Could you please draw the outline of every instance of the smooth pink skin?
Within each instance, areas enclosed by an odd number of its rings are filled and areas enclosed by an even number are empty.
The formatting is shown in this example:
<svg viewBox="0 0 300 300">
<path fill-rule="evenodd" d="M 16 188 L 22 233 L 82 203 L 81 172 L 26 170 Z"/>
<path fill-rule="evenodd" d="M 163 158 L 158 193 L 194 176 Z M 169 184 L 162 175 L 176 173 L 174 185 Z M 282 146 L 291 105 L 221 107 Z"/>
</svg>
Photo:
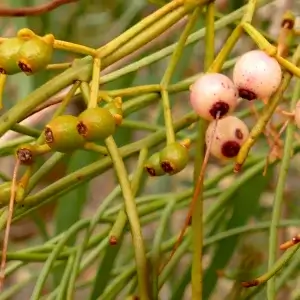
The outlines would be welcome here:
<svg viewBox="0 0 300 300">
<path fill-rule="evenodd" d="M 298 129 L 300 129 L 300 100 L 299 100 L 296 105 L 295 110 L 295 115 L 294 117 L 295 123 Z"/>
<path fill-rule="evenodd" d="M 218 73 L 209 73 L 202 76 L 198 79 L 195 82 L 190 88 L 190 102 L 193 109 L 196 113 L 204 119 L 211 121 L 215 118 L 209 112 L 213 107 L 216 102 L 221 101 L 227 103 L 229 106 L 229 110 L 227 114 L 233 111 L 237 104 L 238 96 L 238 92 L 235 86 L 231 80 L 226 76 L 222 74 Z"/>
<path fill-rule="evenodd" d="M 226 160 L 231 159 L 223 155 L 222 148 L 223 144 L 229 141 L 233 141 L 237 142 L 241 146 L 245 142 L 249 135 L 249 130 L 247 126 L 243 121 L 238 118 L 234 116 L 228 116 L 216 121 L 216 120 L 210 123 L 207 129 L 206 134 L 206 145 L 208 146 L 212 136 L 213 130 L 215 126 L 215 122 L 218 122 L 217 125 L 212 144 L 210 149 L 210 153 L 217 158 Z M 239 134 L 239 139 L 236 134 L 237 128 L 242 134 L 242 139 Z"/>
<path fill-rule="evenodd" d="M 280 84 L 282 77 L 282 71 L 280 66 L 278 62 L 273 58 L 267 55 L 264 51 L 258 50 L 254 50 L 246 53 L 241 56 L 236 63 L 233 70 L 233 81 L 238 89 L 244 89 L 253 92 L 260 99 L 268 99 L 278 88 Z"/>
</svg>

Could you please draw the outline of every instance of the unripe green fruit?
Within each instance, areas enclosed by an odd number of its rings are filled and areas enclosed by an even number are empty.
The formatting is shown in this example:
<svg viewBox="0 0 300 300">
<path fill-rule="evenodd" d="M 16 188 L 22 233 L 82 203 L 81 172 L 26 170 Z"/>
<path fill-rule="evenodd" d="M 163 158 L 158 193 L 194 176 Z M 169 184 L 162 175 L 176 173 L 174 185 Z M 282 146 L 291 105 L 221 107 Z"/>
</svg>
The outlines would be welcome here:
<svg viewBox="0 0 300 300">
<path fill-rule="evenodd" d="M 52 150 L 64 153 L 73 151 L 80 148 L 84 145 L 85 141 L 83 137 L 79 135 L 76 128 L 78 121 L 77 117 L 70 115 L 63 115 L 57 117 L 51 121 L 47 124 L 44 130 L 45 140 L 46 142 Z"/>
<path fill-rule="evenodd" d="M 176 142 L 166 146 L 160 153 L 160 160 L 162 169 L 168 174 L 171 175 L 178 173 L 183 170 L 186 166 L 188 162 L 189 158 L 189 155 L 187 147 L 177 142 Z"/>
<path fill-rule="evenodd" d="M 160 157 L 160 153 L 158 152 L 156 153 L 155 153 L 151 156 L 149 158 L 146 162 L 144 166 L 144 168 L 148 173 L 151 176 L 160 176 L 165 175 L 165 171 L 162 168 L 160 162 L 161 164 Z"/>
<path fill-rule="evenodd" d="M 115 132 L 116 126 L 115 120 L 111 113 L 107 109 L 99 107 L 89 108 L 84 111 L 78 116 L 78 120 L 77 129 L 79 134 L 83 136 L 85 140 L 90 142 L 95 141 L 101 139 L 105 139 L 111 135 Z"/>
<path fill-rule="evenodd" d="M 18 66 L 18 53 L 21 47 L 24 43 L 24 42 L 21 38 L 15 37 L 13 38 L 9 38 L 3 41 L 0 45 L 0 73 L 10 75 L 20 73 L 20 70 Z"/>
<path fill-rule="evenodd" d="M 9 204 L 11 195 L 11 191 L 12 183 L 10 180 L 9 182 L 5 182 L 1 184 L 0 185 L 0 207 L 3 207 Z M 19 202 L 22 200 L 24 193 L 24 191 L 22 187 L 16 186 L 15 202 Z"/>
<path fill-rule="evenodd" d="M 26 40 L 20 49 L 18 53 L 18 66 L 26 75 L 30 75 L 46 68 L 47 65 L 52 61 L 53 50 L 54 36 L 50 34 L 43 37 L 36 36 L 36 35 Z"/>
</svg>

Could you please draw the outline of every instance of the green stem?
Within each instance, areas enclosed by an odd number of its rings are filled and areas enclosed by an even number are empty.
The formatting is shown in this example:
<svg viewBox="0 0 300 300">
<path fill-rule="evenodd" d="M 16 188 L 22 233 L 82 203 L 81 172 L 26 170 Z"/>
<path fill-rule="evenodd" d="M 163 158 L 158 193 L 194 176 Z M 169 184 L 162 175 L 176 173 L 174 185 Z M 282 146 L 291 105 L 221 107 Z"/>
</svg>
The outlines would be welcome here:
<svg viewBox="0 0 300 300">
<path fill-rule="evenodd" d="M 59 290 L 56 300 L 64 300 L 69 299 L 67 300 L 71 300 L 74 298 L 70 298 L 66 297 L 66 292 L 68 285 L 69 279 L 72 274 L 73 266 L 75 259 L 75 255 L 70 255 L 68 259 L 68 261 L 65 267 L 65 270 L 63 275 L 61 279 L 61 283 L 59 286 Z"/>
<path fill-rule="evenodd" d="M 105 57 L 114 52 L 123 45 L 135 37 L 141 32 L 143 31 L 151 25 L 157 22 L 166 15 L 172 11 L 176 10 L 181 4 L 181 1 L 175 0 L 177 1 L 172 1 L 141 21 L 119 36 L 104 46 L 98 49 L 101 58 Z"/>
<path fill-rule="evenodd" d="M 99 86 L 100 82 L 100 76 L 101 62 L 100 58 L 96 57 L 95 56 L 93 63 L 92 83 L 91 85 L 90 100 L 88 106 L 88 108 L 92 108 L 97 107 L 98 95 Z"/>
<path fill-rule="evenodd" d="M 72 226 L 64 236 L 58 243 L 53 251 L 48 257 L 41 271 L 36 283 L 32 294 L 30 299 L 33 300 L 39 300 L 41 295 L 42 290 L 45 283 L 48 275 L 56 259 L 59 255 L 69 238 L 78 233 L 78 231 L 88 226 L 89 222 L 88 220 L 81 220 L 83 221 L 77 223 Z"/>
<path fill-rule="evenodd" d="M 0 117 L 0 137 L 7 131 L 11 129 L 13 125 L 20 121 L 24 117 L 33 111 L 37 106 L 46 101 L 50 97 L 54 95 L 64 88 L 68 86 L 74 82 L 82 74 L 87 74 L 91 75 L 91 62 L 89 57 L 81 61 L 85 62 L 68 69 L 59 75 L 49 81 L 31 93 L 27 96 L 21 101 L 6 112 Z"/>
<path fill-rule="evenodd" d="M 174 200 L 168 203 L 163 211 L 161 216 L 161 220 L 154 238 L 151 258 L 152 264 L 153 288 L 152 299 L 154 300 L 158 300 L 159 298 L 158 276 L 159 269 L 161 258 L 161 246 L 163 239 L 165 230 L 167 226 L 170 217 L 173 211 L 176 201 Z"/>
<path fill-rule="evenodd" d="M 73 297 L 75 281 L 79 270 L 80 264 L 84 251 L 95 228 L 101 219 L 103 214 L 104 214 L 105 210 L 118 195 L 122 190 L 118 187 L 113 190 L 113 192 L 107 197 L 106 197 L 100 206 L 95 215 L 91 220 L 89 227 L 87 230 L 80 247 L 78 248 L 73 267 L 73 271 L 71 275 L 70 280 L 68 287 L 68 299 L 72 299 Z M 140 154 L 140 156 L 136 170 L 136 172 L 133 176 L 131 187 L 135 196 L 141 179 L 143 167 L 143 164 L 147 156 L 147 151 L 145 148 Z M 111 231 L 115 231 L 117 229 L 118 235 L 116 235 L 117 239 L 123 231 L 126 224 L 127 218 L 125 211 L 122 209 L 122 214 L 118 216 L 114 225 Z M 125 215 L 125 221 L 122 220 Z M 109 237 L 112 233 L 110 232 Z M 105 276 L 108 278 L 106 273 Z"/>
<path fill-rule="evenodd" d="M 198 6 L 190 16 L 189 14 L 189 19 L 187 24 L 184 29 L 180 37 L 176 48 L 171 58 L 167 68 L 161 81 L 161 92 L 162 102 L 164 114 L 165 124 L 167 135 L 167 144 L 175 143 L 175 135 L 173 127 L 171 108 L 169 99 L 168 88 L 170 81 L 175 70 L 177 64 L 183 52 L 186 41 L 198 18 L 202 9 Z"/>
<path fill-rule="evenodd" d="M 195 204 L 191 203 L 194 207 L 191 217 L 192 221 L 191 227 L 192 233 L 192 246 L 193 250 L 191 275 L 192 293 L 192 300 L 201 300 L 203 292 L 203 268 L 202 264 L 203 254 L 203 241 L 204 237 L 203 220 L 203 178 L 200 183 L 200 193 Z M 213 2 L 207 6 L 206 18 L 205 53 L 205 70 L 209 70 L 210 65 L 214 62 L 214 58 L 215 45 L 214 40 L 214 22 L 215 6 Z M 205 119 L 200 119 L 197 128 L 196 148 L 198 149 L 195 159 L 194 166 L 194 190 L 195 192 L 201 167 L 203 167 L 204 154 L 205 138 L 205 133 L 208 123 Z"/>
<path fill-rule="evenodd" d="M 139 217 L 134 199 L 125 165 L 123 161 L 119 150 L 117 147 L 113 138 L 109 136 L 105 142 L 114 165 L 114 168 L 118 178 L 122 191 L 126 213 L 129 221 L 135 253 L 136 264 L 138 280 L 139 290 L 141 300 L 150 300 L 149 290 L 148 273 L 147 261 L 145 252 L 145 248 L 143 238 L 139 221 Z"/>
<path fill-rule="evenodd" d="M 101 83 L 106 83 L 117 79 L 129 73 L 133 72 L 158 61 L 172 54 L 177 46 L 177 42 L 171 45 L 164 48 L 145 57 L 122 68 L 101 77 Z M 221 29 L 229 25 L 234 22 L 238 21 L 244 14 L 247 8 L 247 4 L 239 9 L 223 17 L 219 20 L 215 22 L 215 30 Z M 202 28 L 197 31 L 189 36 L 185 46 L 194 44 L 205 36 L 206 28 Z M 262 6 L 268 2 L 268 0 L 262 0 L 258 2 L 258 6 Z"/>
<path fill-rule="evenodd" d="M 82 81 L 80 85 L 80 89 L 82 97 L 87 107 L 89 105 L 90 101 L 90 95 L 91 93 L 89 84 L 86 81 Z"/>
<path fill-rule="evenodd" d="M 278 234 L 277 230 L 280 220 L 282 204 L 284 200 L 284 191 L 288 172 L 290 164 L 291 155 L 293 147 L 294 134 L 295 130 L 295 125 L 292 121 L 288 126 L 286 131 L 286 135 L 284 145 L 283 155 L 278 175 L 273 205 L 272 220 L 270 228 L 269 243 L 269 250 L 268 269 L 270 270 L 273 266 L 276 260 L 277 255 L 278 241 Z M 276 298 L 276 294 L 275 277 L 272 277 L 267 284 L 267 292 L 268 300 L 273 300 Z M 295 88 L 290 106 L 290 111 L 294 111 L 297 102 L 299 98 L 300 92 L 300 80 L 297 80 L 296 86 Z"/>
<path fill-rule="evenodd" d="M 272 268 L 270 268 L 268 272 L 255 279 L 251 281 L 247 282 L 244 283 L 244 286 L 249 287 L 261 285 L 267 282 L 272 279 L 274 275 L 282 269 L 291 259 L 300 247 L 300 244 L 297 244 L 297 245 L 287 250 L 272 266 Z M 270 299 L 274 299 L 276 298 L 272 298 Z M 269 293 L 268 296 L 269 298 Z"/>
<path fill-rule="evenodd" d="M 144 85 L 132 87 L 130 87 L 122 89 L 116 89 L 111 91 L 109 90 L 105 91 L 105 93 L 112 97 L 117 97 L 117 96 L 121 97 L 128 96 L 134 96 L 148 93 L 155 92 L 159 92 L 161 88 L 162 87 L 158 84 L 152 84 L 148 85 Z M 103 92 L 104 91 L 100 91 L 99 94 L 102 94 Z"/>
<path fill-rule="evenodd" d="M 34 128 L 29 127 L 22 125 L 21 125 L 17 123 L 13 125 L 12 130 L 16 132 L 21 134 L 30 136 L 34 137 L 38 137 L 41 133 L 40 131 Z"/>
<path fill-rule="evenodd" d="M 131 40 L 122 47 L 118 49 L 108 56 L 103 59 L 103 68 L 104 68 L 121 59 L 126 56 L 135 51 L 157 37 L 181 19 L 188 13 L 188 9 L 185 7 L 179 7 L 162 18 L 150 27 L 146 29 L 140 34 Z"/>
</svg>

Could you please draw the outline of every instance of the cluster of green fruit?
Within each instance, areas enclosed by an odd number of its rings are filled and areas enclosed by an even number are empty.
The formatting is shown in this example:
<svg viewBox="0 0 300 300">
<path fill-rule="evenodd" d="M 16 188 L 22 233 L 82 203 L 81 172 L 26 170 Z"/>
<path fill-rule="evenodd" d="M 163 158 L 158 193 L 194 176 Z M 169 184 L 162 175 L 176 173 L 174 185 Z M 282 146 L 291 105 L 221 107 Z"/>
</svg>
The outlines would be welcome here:
<svg viewBox="0 0 300 300">
<path fill-rule="evenodd" d="M 5 39 L 0 43 L 0 74 L 13 75 L 23 71 L 26 75 L 30 75 L 42 70 L 51 62 L 54 48 L 53 46 L 55 39 L 52 34 L 48 34 L 42 37 L 37 35 L 32 31 L 26 28 L 25 28 L 18 31 L 17 36 Z"/>
</svg>

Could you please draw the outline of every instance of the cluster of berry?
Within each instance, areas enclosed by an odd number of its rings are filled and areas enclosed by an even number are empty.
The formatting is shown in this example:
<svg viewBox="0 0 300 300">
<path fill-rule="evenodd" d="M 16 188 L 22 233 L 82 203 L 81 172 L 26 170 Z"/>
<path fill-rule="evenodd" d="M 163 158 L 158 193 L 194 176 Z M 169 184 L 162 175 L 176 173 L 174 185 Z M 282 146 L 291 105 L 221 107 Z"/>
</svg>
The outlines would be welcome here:
<svg viewBox="0 0 300 300">
<path fill-rule="evenodd" d="M 38 36 L 32 31 L 26 28 L 19 30 L 17 36 L 15 37 L 5 39 L 0 45 L 0 74 L 11 75 L 21 72 L 23 72 L 27 75 L 30 75 L 39 71 L 45 68 L 51 61 L 53 53 L 53 44 L 55 39 L 52 34 L 48 34 L 42 37 Z"/>
<path fill-rule="evenodd" d="M 123 115 L 121 99 L 117 97 L 103 107 L 86 108 L 79 116 L 67 115 L 61 115 L 52 119 L 44 128 L 44 132 L 45 144 L 41 145 L 33 144 L 28 144 L 18 147 L 16 154 L 21 164 L 30 165 L 34 162 L 34 158 L 39 155 L 44 154 L 50 151 L 57 151 L 63 153 L 68 153 L 81 148 L 84 148 L 85 144 L 105 139 L 114 134 L 117 126 L 121 124 Z"/>
<path fill-rule="evenodd" d="M 211 122 L 208 127 L 206 133 L 206 144 L 211 154 L 220 159 L 230 159 L 235 157 L 238 153 L 242 145 L 249 136 L 249 131 L 247 125 L 240 119 L 234 116 L 230 115 L 235 109 L 238 103 L 238 99 L 241 98 L 251 101 L 257 99 L 261 99 L 266 103 L 271 96 L 279 87 L 282 77 L 282 73 L 281 68 L 278 62 L 263 51 L 259 50 L 253 50 L 244 54 L 239 58 L 234 67 L 232 80 L 223 74 L 217 73 L 208 73 L 200 77 L 190 88 L 190 102 L 194 111 L 202 118 Z"/>
</svg>

